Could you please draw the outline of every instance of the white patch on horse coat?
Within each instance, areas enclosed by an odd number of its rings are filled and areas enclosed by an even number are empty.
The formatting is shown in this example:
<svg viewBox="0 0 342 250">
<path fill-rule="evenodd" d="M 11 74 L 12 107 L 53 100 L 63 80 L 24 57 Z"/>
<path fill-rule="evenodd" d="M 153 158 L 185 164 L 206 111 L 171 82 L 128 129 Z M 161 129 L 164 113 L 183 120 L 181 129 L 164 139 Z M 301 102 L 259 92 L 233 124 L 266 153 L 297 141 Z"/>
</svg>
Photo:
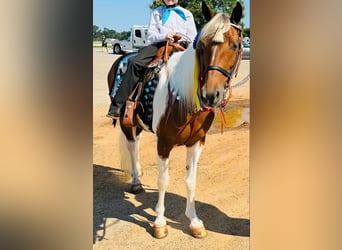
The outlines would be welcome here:
<svg viewBox="0 0 342 250">
<path fill-rule="evenodd" d="M 185 214 L 190 220 L 190 227 L 193 228 L 199 228 L 203 227 L 203 222 L 198 218 L 195 207 L 195 193 L 197 174 L 198 163 L 201 152 L 203 147 L 199 141 L 191 147 L 187 147 L 187 156 L 186 160 L 187 166 L 187 175 L 186 179 L 187 193 L 187 201 Z"/>
<path fill-rule="evenodd" d="M 165 196 L 166 191 L 169 184 L 169 180 L 170 180 L 168 169 L 169 163 L 169 159 L 162 159 L 162 158 L 158 156 L 158 191 L 159 189 L 158 196 L 158 202 L 156 206 L 155 210 L 157 213 L 156 220 L 155 218 L 154 225 L 157 226 L 162 226 L 166 225 L 166 221 L 164 217 L 165 208 L 164 204 Z"/>
<path fill-rule="evenodd" d="M 180 102 L 185 102 L 189 105 L 193 105 L 194 101 L 193 91 L 194 79 L 193 73 L 194 71 L 194 63 L 195 51 L 191 45 L 186 51 L 182 52 L 178 52 L 173 54 L 168 62 L 161 70 L 159 74 L 159 82 L 156 89 L 153 104 L 153 117 L 152 128 L 156 133 L 158 126 L 159 122 L 163 114 L 165 113 L 169 97 L 168 96 L 168 85 L 170 81 L 171 91 L 175 94 L 175 98 L 179 98 Z"/>
</svg>

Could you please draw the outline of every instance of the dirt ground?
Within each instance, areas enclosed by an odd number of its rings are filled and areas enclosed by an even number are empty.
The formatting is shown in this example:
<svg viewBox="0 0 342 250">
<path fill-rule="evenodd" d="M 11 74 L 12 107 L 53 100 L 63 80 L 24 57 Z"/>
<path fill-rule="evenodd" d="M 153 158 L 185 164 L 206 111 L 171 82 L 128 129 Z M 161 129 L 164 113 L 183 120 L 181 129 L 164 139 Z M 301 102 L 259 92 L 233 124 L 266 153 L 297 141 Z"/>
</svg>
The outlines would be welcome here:
<svg viewBox="0 0 342 250">
<path fill-rule="evenodd" d="M 199 161 L 196 195 L 196 207 L 198 216 L 202 219 L 208 232 L 208 236 L 203 239 L 196 239 L 191 236 L 188 229 L 189 221 L 185 215 L 186 196 L 185 177 L 186 173 L 185 164 L 186 149 L 182 147 L 173 148 L 170 158 L 170 182 L 165 202 L 165 216 L 168 222 L 169 234 L 165 239 L 155 239 L 152 235 L 152 226 L 155 216 L 154 208 L 157 201 L 157 170 L 156 139 L 154 134 L 145 132 L 142 137 L 141 142 L 140 160 L 144 173 L 141 179 L 146 192 L 138 195 L 133 195 L 128 192 L 130 186 L 127 178 L 120 170 L 119 159 L 118 138 L 120 131 L 120 127 L 112 128 L 111 119 L 105 117 L 110 101 L 109 101 L 106 77 L 111 66 L 118 56 L 94 48 L 93 55 L 93 207 L 93 249 L 249 249 L 250 224 L 249 215 L 249 82 L 233 89 L 233 97 L 229 103 L 226 116 L 229 126 L 221 134 L 219 114 L 207 136 L 206 142 Z M 249 74 L 249 60 L 243 60 L 240 67 L 239 76 L 234 80 L 233 84 Z"/>
</svg>

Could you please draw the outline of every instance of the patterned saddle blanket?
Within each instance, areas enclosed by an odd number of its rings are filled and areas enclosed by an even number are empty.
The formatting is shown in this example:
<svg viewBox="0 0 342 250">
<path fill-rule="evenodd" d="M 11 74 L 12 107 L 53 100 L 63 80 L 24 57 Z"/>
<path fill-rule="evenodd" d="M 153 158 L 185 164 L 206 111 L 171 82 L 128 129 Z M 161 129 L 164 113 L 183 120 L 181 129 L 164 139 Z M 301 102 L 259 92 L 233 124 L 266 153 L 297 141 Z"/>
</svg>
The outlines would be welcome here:
<svg viewBox="0 0 342 250">
<path fill-rule="evenodd" d="M 143 90 L 137 104 L 137 110 L 140 119 L 140 123 L 143 122 L 144 124 L 143 128 L 148 131 L 152 131 L 153 106 L 153 100 L 156 87 L 158 83 L 158 74 L 154 74 L 154 76 L 149 81 L 144 84 Z M 109 95 L 111 99 L 113 99 L 121 83 L 123 77 L 126 71 L 128 60 L 130 57 L 135 56 L 138 52 L 128 53 L 123 55 L 116 60 L 114 67 L 115 77 L 113 83 L 109 83 L 108 87 L 109 89 Z"/>
</svg>

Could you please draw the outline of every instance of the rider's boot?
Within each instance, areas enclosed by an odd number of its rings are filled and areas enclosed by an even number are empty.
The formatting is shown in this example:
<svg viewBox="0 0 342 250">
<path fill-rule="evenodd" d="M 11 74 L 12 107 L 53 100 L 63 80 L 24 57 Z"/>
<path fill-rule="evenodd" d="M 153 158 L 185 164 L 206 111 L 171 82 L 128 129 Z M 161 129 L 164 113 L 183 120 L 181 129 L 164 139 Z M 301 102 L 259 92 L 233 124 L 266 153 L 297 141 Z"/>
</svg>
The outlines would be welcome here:
<svg viewBox="0 0 342 250">
<path fill-rule="evenodd" d="M 113 119 L 118 119 L 120 117 L 121 111 L 124 105 L 123 103 L 116 103 L 113 101 L 112 101 L 108 112 L 106 116 Z"/>
</svg>

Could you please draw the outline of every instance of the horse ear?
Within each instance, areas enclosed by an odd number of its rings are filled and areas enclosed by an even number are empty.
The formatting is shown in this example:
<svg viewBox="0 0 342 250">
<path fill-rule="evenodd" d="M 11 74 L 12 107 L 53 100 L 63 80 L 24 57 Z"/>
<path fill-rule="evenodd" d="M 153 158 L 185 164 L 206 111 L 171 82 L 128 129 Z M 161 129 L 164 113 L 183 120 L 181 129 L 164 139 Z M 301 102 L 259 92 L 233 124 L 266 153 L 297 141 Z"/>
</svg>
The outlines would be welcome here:
<svg viewBox="0 0 342 250">
<path fill-rule="evenodd" d="M 202 12 L 206 20 L 206 21 L 210 21 L 213 16 L 215 16 L 216 13 L 208 7 L 206 3 L 203 0 L 202 3 Z"/>
<path fill-rule="evenodd" d="M 242 7 L 240 3 L 238 2 L 237 1 L 236 5 L 233 10 L 231 15 L 230 20 L 232 23 L 237 24 L 240 22 L 242 15 Z"/>
</svg>

